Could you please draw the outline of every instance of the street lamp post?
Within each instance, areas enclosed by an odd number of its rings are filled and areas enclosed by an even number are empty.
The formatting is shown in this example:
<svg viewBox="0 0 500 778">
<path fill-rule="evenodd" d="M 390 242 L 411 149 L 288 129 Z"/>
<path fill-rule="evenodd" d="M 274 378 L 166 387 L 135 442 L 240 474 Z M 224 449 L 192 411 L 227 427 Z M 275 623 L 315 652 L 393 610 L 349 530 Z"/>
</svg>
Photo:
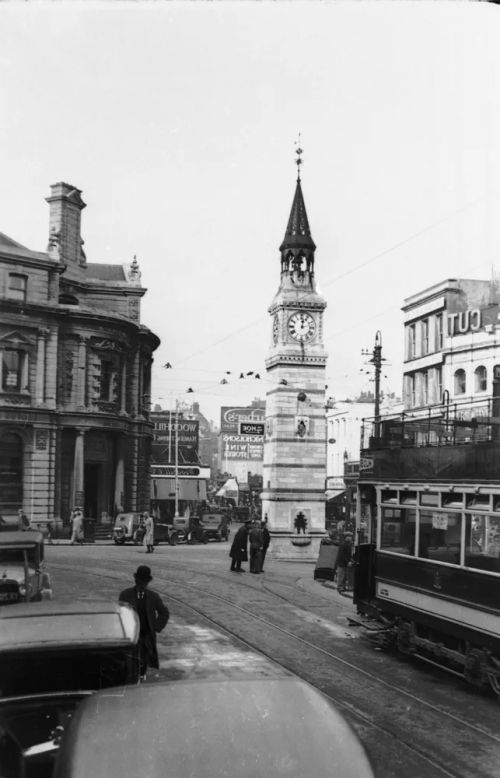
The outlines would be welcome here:
<svg viewBox="0 0 500 778">
<path fill-rule="evenodd" d="M 179 401 L 176 399 L 175 427 L 174 449 L 175 463 L 175 506 L 174 519 L 177 519 L 179 516 L 179 487 L 178 456 L 178 433 L 179 425 L 178 427 L 179 409 Z"/>
</svg>

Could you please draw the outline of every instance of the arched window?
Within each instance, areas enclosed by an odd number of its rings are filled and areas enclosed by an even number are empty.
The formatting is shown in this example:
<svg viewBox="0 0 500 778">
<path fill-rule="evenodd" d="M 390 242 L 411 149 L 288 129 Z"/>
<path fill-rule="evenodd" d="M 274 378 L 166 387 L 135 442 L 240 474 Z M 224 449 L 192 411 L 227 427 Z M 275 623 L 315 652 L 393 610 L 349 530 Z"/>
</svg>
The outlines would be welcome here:
<svg viewBox="0 0 500 778">
<path fill-rule="evenodd" d="M 454 379 L 454 394 L 456 395 L 461 394 L 465 394 L 466 390 L 466 377 L 465 370 L 461 369 L 455 370 Z"/>
<path fill-rule="evenodd" d="M 487 371 L 485 366 L 478 366 L 475 370 L 474 374 L 475 378 L 475 392 L 479 392 L 486 391 L 487 387 Z"/>
<path fill-rule="evenodd" d="M 80 303 L 79 302 L 78 298 L 73 295 L 65 293 L 61 293 L 59 296 L 58 300 L 59 304 L 72 305 L 77 305 Z"/>
</svg>

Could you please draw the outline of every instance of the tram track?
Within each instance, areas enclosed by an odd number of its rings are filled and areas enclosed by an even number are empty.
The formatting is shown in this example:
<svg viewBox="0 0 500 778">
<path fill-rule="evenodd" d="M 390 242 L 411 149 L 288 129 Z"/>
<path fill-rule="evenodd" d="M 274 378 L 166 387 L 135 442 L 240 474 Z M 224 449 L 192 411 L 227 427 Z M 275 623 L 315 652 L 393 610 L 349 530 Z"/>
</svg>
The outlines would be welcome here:
<svg viewBox="0 0 500 778">
<path fill-rule="evenodd" d="M 155 573 L 155 588 L 182 609 L 187 610 L 246 648 L 263 656 L 279 668 L 313 685 L 345 713 L 364 741 L 372 744 L 379 739 L 395 742 L 414 759 L 428 765 L 424 772 L 404 772 L 408 775 L 464 777 L 473 776 L 490 776 L 498 774 L 481 768 L 478 758 L 473 769 L 460 743 L 475 738 L 475 752 L 479 750 L 478 737 L 499 748 L 500 737 L 400 687 L 388 682 L 341 656 L 309 640 L 223 595 L 210 591 L 196 583 L 169 577 L 157 569 Z M 414 721 L 420 718 L 420 724 L 430 717 L 435 723 L 422 729 L 429 734 L 437 727 L 455 733 L 456 747 L 444 750 L 441 760 L 434 755 L 435 742 L 418 745 L 412 734 Z M 322 684 L 302 668 L 294 656 L 305 651 L 311 656 L 320 654 L 323 659 L 335 667 L 335 671 L 329 668 L 327 674 L 337 678 Z M 265 593 L 270 598 L 277 598 L 288 603 L 294 609 L 300 608 L 294 598 L 290 599 L 273 591 L 262 579 L 246 583 L 238 579 L 231 582 L 231 587 Z M 379 689 L 373 696 L 377 698 L 381 693 L 399 697 L 399 701 L 393 700 L 382 721 L 368 698 L 367 685 Z M 210 572 L 206 573 L 169 562 L 169 572 L 186 576 L 221 581 L 228 587 L 227 577 Z M 264 628 L 269 642 L 271 632 L 278 636 L 277 649 L 265 649 L 255 636 L 257 623 L 262 634 Z M 123 579 L 122 571 L 99 570 L 100 576 L 112 580 Z M 234 613 L 245 620 L 236 628 L 230 624 L 235 618 Z M 402 773 L 378 772 L 381 778 Z M 339 681 L 347 673 L 349 681 Z M 193 593 L 197 598 L 197 603 L 193 604 Z M 282 649 L 283 637 L 287 650 Z M 288 586 L 280 581 L 277 585 Z M 464 773 L 464 764 L 469 766 Z M 457 730 L 462 732 L 457 738 Z"/>
</svg>

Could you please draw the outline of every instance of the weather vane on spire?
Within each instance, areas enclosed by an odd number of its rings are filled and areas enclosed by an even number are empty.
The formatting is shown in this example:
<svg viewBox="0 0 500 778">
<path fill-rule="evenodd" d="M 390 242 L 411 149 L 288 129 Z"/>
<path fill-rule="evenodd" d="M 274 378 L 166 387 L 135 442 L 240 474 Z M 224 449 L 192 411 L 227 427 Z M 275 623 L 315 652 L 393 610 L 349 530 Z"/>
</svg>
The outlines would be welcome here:
<svg viewBox="0 0 500 778">
<path fill-rule="evenodd" d="M 301 147 L 301 134 L 299 131 L 298 139 L 299 140 L 295 142 L 296 148 L 295 152 L 297 157 L 295 161 L 297 166 L 298 175 L 297 173 L 297 180 L 300 181 L 300 167 L 303 163 L 302 157 L 303 151 Z"/>
</svg>

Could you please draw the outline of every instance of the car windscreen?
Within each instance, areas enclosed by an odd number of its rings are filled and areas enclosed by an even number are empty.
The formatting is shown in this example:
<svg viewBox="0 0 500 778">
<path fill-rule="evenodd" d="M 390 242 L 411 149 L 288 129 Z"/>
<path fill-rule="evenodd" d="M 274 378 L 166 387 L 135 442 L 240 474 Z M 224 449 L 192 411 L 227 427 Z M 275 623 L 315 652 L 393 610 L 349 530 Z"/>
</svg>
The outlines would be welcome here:
<svg viewBox="0 0 500 778">
<path fill-rule="evenodd" d="M 107 648 L 40 651 L 6 652 L 2 654 L 0 666 L 0 697 L 49 692 L 55 691 L 94 690 L 130 683 L 135 683 L 138 679 L 138 666 L 136 649 L 129 647 L 123 648 Z"/>
<path fill-rule="evenodd" d="M 9 565 L 14 564 L 24 564 L 24 554 L 27 552 L 28 563 L 32 566 L 36 566 L 37 562 L 37 549 L 34 545 L 33 547 L 23 548 L 18 548 L 6 547 L 0 548 L 0 567 L 5 564 Z"/>
</svg>

